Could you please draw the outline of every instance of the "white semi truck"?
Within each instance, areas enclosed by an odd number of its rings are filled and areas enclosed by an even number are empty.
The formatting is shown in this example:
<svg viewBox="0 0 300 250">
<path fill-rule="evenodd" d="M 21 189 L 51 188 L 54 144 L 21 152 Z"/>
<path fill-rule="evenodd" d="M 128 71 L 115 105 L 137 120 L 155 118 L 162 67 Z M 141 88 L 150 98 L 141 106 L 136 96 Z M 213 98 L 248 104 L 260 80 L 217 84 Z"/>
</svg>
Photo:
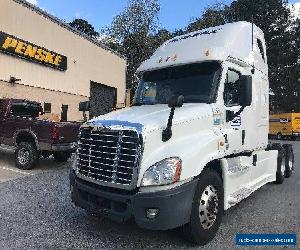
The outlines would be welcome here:
<svg viewBox="0 0 300 250">
<path fill-rule="evenodd" d="M 214 237 L 219 227 L 223 211 L 238 203 L 262 186 L 270 182 L 282 183 L 284 178 L 291 175 L 294 165 L 294 157 L 291 145 L 268 144 L 269 104 L 269 91 L 268 68 L 265 42 L 263 32 L 256 26 L 246 22 L 238 22 L 202 30 L 176 37 L 166 42 L 147 60 L 138 69 L 141 76 L 132 107 L 107 114 L 91 120 L 81 127 L 79 145 L 70 173 L 70 186 L 72 199 L 75 204 L 89 211 L 100 213 L 117 221 L 124 222 L 133 218 L 140 227 L 156 230 L 164 230 L 182 227 L 184 235 L 194 242 L 201 245 L 205 244 Z"/>
</svg>

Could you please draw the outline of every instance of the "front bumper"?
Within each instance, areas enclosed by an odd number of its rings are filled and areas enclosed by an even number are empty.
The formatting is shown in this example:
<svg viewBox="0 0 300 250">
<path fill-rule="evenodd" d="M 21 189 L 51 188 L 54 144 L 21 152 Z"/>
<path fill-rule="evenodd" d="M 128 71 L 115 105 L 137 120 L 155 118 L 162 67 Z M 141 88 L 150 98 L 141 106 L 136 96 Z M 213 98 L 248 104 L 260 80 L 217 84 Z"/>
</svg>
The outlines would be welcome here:
<svg viewBox="0 0 300 250">
<path fill-rule="evenodd" d="M 77 143 L 71 142 L 73 143 L 64 143 L 52 144 L 51 147 L 51 151 L 65 151 L 74 152 L 76 151 Z"/>
<path fill-rule="evenodd" d="M 143 228 L 155 230 L 165 230 L 175 228 L 185 224 L 189 222 L 194 194 L 197 184 L 197 180 L 196 179 L 182 185 L 169 190 L 150 192 L 140 192 L 136 190 L 132 192 L 124 191 L 118 191 L 115 189 L 107 189 L 80 179 L 75 174 L 73 170 L 70 173 L 70 185 L 72 201 L 78 206 L 88 210 L 103 214 L 105 216 L 119 222 L 125 222 L 133 218 L 138 225 Z M 153 219 L 148 219 L 146 216 L 146 210 L 152 208 L 159 209 L 158 215 Z"/>
</svg>

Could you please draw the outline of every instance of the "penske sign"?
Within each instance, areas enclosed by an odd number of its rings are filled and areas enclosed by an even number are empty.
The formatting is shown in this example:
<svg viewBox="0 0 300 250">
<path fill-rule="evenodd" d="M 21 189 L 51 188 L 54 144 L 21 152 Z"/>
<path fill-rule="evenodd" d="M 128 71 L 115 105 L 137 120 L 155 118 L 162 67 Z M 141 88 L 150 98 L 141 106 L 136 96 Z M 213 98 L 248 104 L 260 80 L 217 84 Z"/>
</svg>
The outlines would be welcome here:
<svg viewBox="0 0 300 250">
<path fill-rule="evenodd" d="M 63 71 L 67 70 L 67 57 L 57 53 L 44 48 L 17 38 L 0 31 L 0 51 L 18 57 L 48 66 Z"/>
</svg>

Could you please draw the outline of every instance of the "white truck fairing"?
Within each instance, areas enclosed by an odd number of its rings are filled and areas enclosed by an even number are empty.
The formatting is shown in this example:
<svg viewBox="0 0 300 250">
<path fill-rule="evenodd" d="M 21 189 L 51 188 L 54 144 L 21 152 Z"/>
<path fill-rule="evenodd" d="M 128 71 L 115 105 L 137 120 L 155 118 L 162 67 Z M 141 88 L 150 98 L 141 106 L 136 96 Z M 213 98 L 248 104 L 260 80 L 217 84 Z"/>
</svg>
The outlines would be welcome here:
<svg viewBox="0 0 300 250">
<path fill-rule="evenodd" d="M 221 211 L 234 205 L 268 182 L 282 183 L 285 165 L 281 147 L 268 147 L 269 94 L 268 70 L 264 35 L 258 27 L 246 22 L 237 22 L 198 31 L 174 38 L 166 42 L 147 60 L 138 69 L 142 76 L 135 95 L 133 106 L 92 119 L 82 126 L 77 157 L 73 164 L 73 171 L 70 176 L 72 195 L 75 204 L 84 208 L 91 208 L 89 201 L 95 200 L 94 206 L 105 203 L 105 212 L 110 217 L 124 222 L 133 216 L 138 225 L 145 228 L 162 230 L 173 228 L 187 224 L 200 230 L 192 232 L 199 238 L 193 240 L 202 244 L 214 236 L 218 227 L 210 228 L 213 223 L 219 223 Z M 194 225 L 198 220 L 201 225 Z M 206 233 L 211 236 L 205 238 Z"/>
<path fill-rule="evenodd" d="M 251 65 L 254 63 L 255 67 L 267 75 L 267 66 L 265 41 L 263 32 L 255 25 L 253 25 L 253 29 L 254 39 L 253 38 L 254 47 L 252 52 L 252 24 L 243 21 L 241 22 L 231 23 L 221 26 L 213 27 L 183 35 L 169 40 L 156 50 L 154 54 L 139 67 L 138 71 L 141 72 L 166 67 L 189 63 L 213 60 L 219 61 L 236 60 L 236 63 Z M 257 38 L 261 41 L 264 51 L 265 62 L 261 57 L 259 48 L 257 44 Z"/>
</svg>

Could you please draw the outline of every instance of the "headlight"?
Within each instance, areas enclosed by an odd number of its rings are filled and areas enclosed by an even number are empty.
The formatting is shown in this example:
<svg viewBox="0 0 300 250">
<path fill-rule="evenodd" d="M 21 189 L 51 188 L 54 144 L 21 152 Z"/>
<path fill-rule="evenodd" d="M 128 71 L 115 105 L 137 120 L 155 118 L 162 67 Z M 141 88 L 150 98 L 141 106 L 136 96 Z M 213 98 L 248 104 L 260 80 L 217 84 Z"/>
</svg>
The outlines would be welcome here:
<svg viewBox="0 0 300 250">
<path fill-rule="evenodd" d="M 181 172 L 182 164 L 181 159 L 177 157 L 171 157 L 173 158 L 168 158 L 157 163 L 150 167 L 144 174 L 141 184 L 141 186 L 154 186 L 171 184 L 176 182 L 179 181 Z"/>
<path fill-rule="evenodd" d="M 77 167 L 78 159 L 77 151 L 74 155 L 74 157 L 71 164 L 72 169 L 76 171 Z"/>
</svg>

